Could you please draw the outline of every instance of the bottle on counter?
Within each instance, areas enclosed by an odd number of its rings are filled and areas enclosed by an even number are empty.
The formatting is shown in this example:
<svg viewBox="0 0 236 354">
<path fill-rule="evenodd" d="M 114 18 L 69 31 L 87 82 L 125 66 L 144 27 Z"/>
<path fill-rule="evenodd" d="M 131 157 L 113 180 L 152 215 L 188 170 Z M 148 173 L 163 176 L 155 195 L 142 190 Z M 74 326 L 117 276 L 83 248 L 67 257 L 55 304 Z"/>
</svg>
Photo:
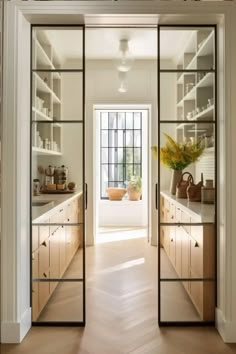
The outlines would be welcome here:
<svg viewBox="0 0 236 354">
<path fill-rule="evenodd" d="M 33 195 L 35 196 L 39 196 L 40 194 L 40 183 L 39 179 L 34 179 L 33 182 Z"/>
</svg>

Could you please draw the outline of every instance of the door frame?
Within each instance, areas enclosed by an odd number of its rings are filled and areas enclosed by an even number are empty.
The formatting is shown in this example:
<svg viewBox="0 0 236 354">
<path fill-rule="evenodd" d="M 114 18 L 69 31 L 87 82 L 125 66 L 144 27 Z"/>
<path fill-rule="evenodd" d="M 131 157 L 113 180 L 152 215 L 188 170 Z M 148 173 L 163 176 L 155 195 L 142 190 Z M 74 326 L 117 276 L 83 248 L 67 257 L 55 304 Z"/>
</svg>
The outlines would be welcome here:
<svg viewBox="0 0 236 354">
<path fill-rule="evenodd" d="M 68 22 L 68 16 L 72 16 L 72 22 L 81 19 L 81 15 L 117 14 L 120 19 L 122 14 L 136 14 L 133 21 L 139 18 L 145 22 L 145 14 L 151 14 L 159 23 L 180 24 L 195 22 L 206 23 L 216 21 L 218 29 L 219 45 L 219 53 L 225 53 L 219 59 L 219 88 L 225 89 L 220 93 L 220 101 L 219 112 L 220 116 L 219 133 L 220 138 L 219 147 L 219 197 L 222 207 L 219 213 L 219 232 L 220 246 L 218 252 L 218 276 L 220 280 L 218 284 L 218 302 L 216 310 L 217 316 L 216 326 L 225 342 L 236 342 L 236 316 L 235 297 L 236 281 L 234 275 L 234 270 L 236 266 L 236 245 L 234 241 L 233 232 L 236 226 L 236 221 L 231 212 L 235 210 L 236 190 L 234 183 L 235 177 L 235 170 L 232 166 L 233 153 L 236 143 L 234 135 L 235 124 L 232 118 L 236 115 L 236 102 L 233 96 L 236 89 L 236 80 L 230 80 L 236 73 L 236 55 L 234 35 L 236 31 L 236 2 L 223 1 L 199 2 L 152 2 L 129 1 L 121 3 L 112 2 L 108 5 L 98 1 L 91 4 L 74 1 L 68 2 L 41 2 L 12 0 L 4 3 L 4 44 L 3 63 L 5 68 L 3 74 L 3 105 L 2 194 L 2 209 L 1 260 L 1 341 L 5 343 L 19 343 L 31 327 L 31 311 L 29 303 L 29 231 L 26 226 L 28 218 L 26 211 L 28 207 L 25 199 L 29 181 L 24 175 L 22 165 L 26 166 L 30 162 L 25 159 L 28 153 L 26 147 L 28 139 L 27 130 L 23 130 L 29 115 L 23 108 L 23 103 L 30 99 L 20 84 L 27 60 L 27 39 L 29 35 L 29 23 L 43 17 L 45 22 L 50 14 L 54 14 L 54 20 L 59 16 Z M 16 46 L 19 39 L 23 46 Z M 26 75 L 24 79 L 25 84 L 29 79 Z M 101 22 L 107 16 L 103 15 Z M 21 40 L 26 37 L 26 41 Z M 21 204 L 25 207 L 20 208 Z"/>
</svg>

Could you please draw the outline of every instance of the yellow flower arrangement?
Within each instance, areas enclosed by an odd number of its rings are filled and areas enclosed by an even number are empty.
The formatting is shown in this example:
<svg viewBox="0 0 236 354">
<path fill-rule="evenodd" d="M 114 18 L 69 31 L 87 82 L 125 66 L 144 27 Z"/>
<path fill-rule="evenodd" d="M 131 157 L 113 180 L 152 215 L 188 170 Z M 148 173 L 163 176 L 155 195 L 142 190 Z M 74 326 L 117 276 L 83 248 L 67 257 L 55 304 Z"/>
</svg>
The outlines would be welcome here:
<svg viewBox="0 0 236 354">
<path fill-rule="evenodd" d="M 165 147 L 160 147 L 160 158 L 162 163 L 170 168 L 174 170 L 182 170 L 192 163 L 198 160 L 204 150 L 201 140 L 200 140 L 195 143 L 190 142 L 180 143 L 177 142 L 167 134 L 164 134 L 166 138 L 167 142 Z M 157 154 L 158 150 L 157 146 L 152 147 L 153 158 L 157 158 Z"/>
</svg>

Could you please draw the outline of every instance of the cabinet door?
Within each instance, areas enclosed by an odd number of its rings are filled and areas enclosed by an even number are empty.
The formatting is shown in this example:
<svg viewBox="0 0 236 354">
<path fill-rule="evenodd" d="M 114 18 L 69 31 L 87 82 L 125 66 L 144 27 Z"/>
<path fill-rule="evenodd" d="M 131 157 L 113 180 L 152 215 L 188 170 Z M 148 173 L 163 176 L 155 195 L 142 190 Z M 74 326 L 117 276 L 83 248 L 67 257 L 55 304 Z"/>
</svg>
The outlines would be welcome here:
<svg viewBox="0 0 236 354">
<path fill-rule="evenodd" d="M 202 278 L 203 276 L 203 250 L 202 245 L 198 240 L 197 242 L 194 238 L 190 237 L 190 277 L 191 279 L 198 278 Z M 190 281 L 190 292 L 192 300 L 194 303 L 202 319 L 203 315 L 203 282 L 199 281 Z M 199 237 L 200 239 L 200 234 Z"/>
<path fill-rule="evenodd" d="M 47 239 L 40 245 L 39 250 L 38 257 L 39 255 L 39 278 L 42 279 L 48 279 L 49 281 L 49 262 L 50 252 L 49 239 Z M 50 287 L 49 282 L 39 282 L 39 311 L 41 311 L 45 305 L 48 300 L 50 293 Z"/>
<path fill-rule="evenodd" d="M 50 295 L 50 286 L 49 281 L 47 282 L 39 282 L 39 311 L 41 312 L 48 300 Z M 49 279 L 49 270 L 43 273 L 43 277 Z"/>
<path fill-rule="evenodd" d="M 190 276 L 190 268 L 189 270 L 190 264 L 190 260 L 189 262 L 190 254 L 190 243 L 189 234 L 181 227 L 182 231 L 181 229 L 181 277 L 184 278 L 189 278 Z M 189 290 L 189 281 L 185 281 L 184 280 L 183 285 L 188 292 Z"/>
<path fill-rule="evenodd" d="M 170 259 L 175 267 L 176 257 L 176 239 L 175 230 L 175 226 L 170 226 L 169 229 L 170 227 L 170 232 L 169 236 L 170 240 Z"/>
<path fill-rule="evenodd" d="M 60 276 L 60 257 L 59 250 L 60 240 L 60 236 L 58 228 L 51 233 L 50 238 L 50 278 L 59 278 Z M 54 292 L 53 291 L 56 287 L 58 283 L 56 282 L 50 282 L 50 293 Z"/>
<path fill-rule="evenodd" d="M 177 272 L 179 276 L 181 276 L 182 262 L 182 230 L 183 230 L 181 226 L 177 226 L 176 229 L 175 237 L 176 243 L 176 252 L 175 267 Z"/>
<path fill-rule="evenodd" d="M 49 237 L 49 226 L 45 225 L 41 226 L 39 226 L 39 244 L 42 244 L 44 241 L 45 240 Z M 45 223 L 49 223 L 49 220 L 45 220 Z"/>
<path fill-rule="evenodd" d="M 60 257 L 60 276 L 62 276 L 63 275 L 66 268 L 66 235 L 65 228 L 66 227 L 62 226 L 59 228 L 60 238 L 60 245 L 59 249 Z"/>
<path fill-rule="evenodd" d="M 32 226 L 32 250 L 33 252 L 37 250 L 39 246 L 39 227 L 37 226 Z"/>
<path fill-rule="evenodd" d="M 39 262 L 38 254 L 38 250 L 32 254 L 32 280 L 33 278 L 32 285 L 32 320 L 35 321 L 37 320 L 39 313 L 39 285 L 38 281 L 33 281 L 39 278 L 39 271 L 38 260 Z"/>
</svg>

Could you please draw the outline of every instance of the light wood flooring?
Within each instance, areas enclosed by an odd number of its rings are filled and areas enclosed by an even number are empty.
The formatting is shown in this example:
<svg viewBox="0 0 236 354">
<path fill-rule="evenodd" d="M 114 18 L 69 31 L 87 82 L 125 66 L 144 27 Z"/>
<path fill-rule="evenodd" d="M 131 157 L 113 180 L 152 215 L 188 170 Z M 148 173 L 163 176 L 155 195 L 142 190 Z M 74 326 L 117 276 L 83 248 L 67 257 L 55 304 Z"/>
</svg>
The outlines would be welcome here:
<svg viewBox="0 0 236 354">
<path fill-rule="evenodd" d="M 0 354 L 120 354 L 225 354 L 236 353 L 236 345 L 225 345 L 217 332 L 214 328 L 195 328 L 191 327 L 185 328 L 159 328 L 157 324 L 157 262 L 156 257 L 157 249 L 146 242 L 144 229 L 132 231 L 127 229 L 121 234 L 121 230 L 103 230 L 96 246 L 87 248 L 87 324 L 85 328 L 74 328 L 36 327 L 32 328 L 22 343 L 18 345 L 0 345 Z M 54 303 L 63 305 L 62 293 L 55 295 Z M 172 290 L 166 298 L 166 306 L 168 309 L 168 296 L 171 296 Z M 168 273 L 172 271 L 167 262 L 166 267 Z M 184 298 L 185 310 L 189 299 Z M 72 264 L 71 271 L 75 271 Z M 41 315 L 47 316 L 49 312 Z M 119 241 L 119 232 L 121 236 Z"/>
</svg>

